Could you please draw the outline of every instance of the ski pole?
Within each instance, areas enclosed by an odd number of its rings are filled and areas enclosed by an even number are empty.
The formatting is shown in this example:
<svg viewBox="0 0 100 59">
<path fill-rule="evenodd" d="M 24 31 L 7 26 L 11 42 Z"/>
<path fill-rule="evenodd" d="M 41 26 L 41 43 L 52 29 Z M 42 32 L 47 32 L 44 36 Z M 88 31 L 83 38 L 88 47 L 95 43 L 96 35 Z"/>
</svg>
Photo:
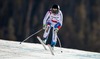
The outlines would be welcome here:
<svg viewBox="0 0 100 59">
<path fill-rule="evenodd" d="M 60 49 L 62 47 L 61 42 L 58 36 L 57 38 L 59 43 Z"/>
<path fill-rule="evenodd" d="M 57 38 L 60 48 L 62 47 L 61 42 L 57 34 L 57 31 L 55 31 L 55 33 L 57 36 Z"/>
<path fill-rule="evenodd" d="M 61 42 L 58 36 L 57 37 L 59 44 L 60 48 L 63 48 L 62 47 Z M 63 52 L 62 49 L 61 50 L 61 54 Z"/>
<path fill-rule="evenodd" d="M 43 30 L 44 29 L 41 29 L 39 30 L 28 37 L 21 42 L 20 43 L 20 44 L 25 41 L 29 39 L 31 37 Z"/>
</svg>

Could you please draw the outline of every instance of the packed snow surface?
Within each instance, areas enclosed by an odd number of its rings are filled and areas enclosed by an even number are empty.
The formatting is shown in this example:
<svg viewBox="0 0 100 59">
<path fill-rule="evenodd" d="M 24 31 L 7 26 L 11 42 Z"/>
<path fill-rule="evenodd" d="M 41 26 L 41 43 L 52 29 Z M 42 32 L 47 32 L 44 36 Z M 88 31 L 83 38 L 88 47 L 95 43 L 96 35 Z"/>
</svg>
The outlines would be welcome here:
<svg viewBox="0 0 100 59">
<path fill-rule="evenodd" d="M 0 59 L 100 59 L 100 53 L 92 52 L 84 51 L 73 49 L 63 48 L 55 47 L 53 52 L 54 52 L 55 55 L 52 55 L 48 47 L 49 46 L 46 46 L 48 50 L 45 50 L 41 44 L 31 43 L 24 43 L 20 44 L 20 42 L 12 41 L 0 40 Z M 63 51 L 62 53 L 60 52 Z"/>
</svg>

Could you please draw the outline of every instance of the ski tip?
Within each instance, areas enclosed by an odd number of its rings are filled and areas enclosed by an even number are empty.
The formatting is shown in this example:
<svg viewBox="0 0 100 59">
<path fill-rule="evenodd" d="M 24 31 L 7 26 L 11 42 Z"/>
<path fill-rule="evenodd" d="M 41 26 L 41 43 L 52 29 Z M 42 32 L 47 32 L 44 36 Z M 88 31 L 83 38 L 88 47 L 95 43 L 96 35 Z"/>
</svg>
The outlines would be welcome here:
<svg viewBox="0 0 100 59">
<path fill-rule="evenodd" d="M 39 38 L 39 36 L 36 37 Z"/>
<path fill-rule="evenodd" d="M 36 37 L 39 38 L 39 36 Z"/>
</svg>

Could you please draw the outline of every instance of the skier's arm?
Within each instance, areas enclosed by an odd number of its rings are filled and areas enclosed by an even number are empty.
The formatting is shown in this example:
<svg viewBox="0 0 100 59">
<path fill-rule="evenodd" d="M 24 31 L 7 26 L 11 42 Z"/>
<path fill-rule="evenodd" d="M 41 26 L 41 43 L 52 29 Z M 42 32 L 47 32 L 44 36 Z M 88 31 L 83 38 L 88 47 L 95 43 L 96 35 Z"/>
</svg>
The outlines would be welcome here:
<svg viewBox="0 0 100 59">
<path fill-rule="evenodd" d="M 48 11 L 45 16 L 43 20 L 43 26 L 46 25 L 46 21 L 47 21 L 50 15 L 50 11 Z"/>
<path fill-rule="evenodd" d="M 60 20 L 59 21 L 62 27 L 63 21 L 63 16 L 62 11 L 60 15 Z"/>
<path fill-rule="evenodd" d="M 60 17 L 58 23 L 58 28 L 59 30 L 62 26 L 63 22 L 63 15 L 61 11 L 60 12 Z"/>
<path fill-rule="evenodd" d="M 57 31 L 58 33 L 58 30 L 62 27 L 63 21 L 63 15 L 61 11 L 60 13 L 59 20 L 55 26 L 56 33 Z"/>
</svg>

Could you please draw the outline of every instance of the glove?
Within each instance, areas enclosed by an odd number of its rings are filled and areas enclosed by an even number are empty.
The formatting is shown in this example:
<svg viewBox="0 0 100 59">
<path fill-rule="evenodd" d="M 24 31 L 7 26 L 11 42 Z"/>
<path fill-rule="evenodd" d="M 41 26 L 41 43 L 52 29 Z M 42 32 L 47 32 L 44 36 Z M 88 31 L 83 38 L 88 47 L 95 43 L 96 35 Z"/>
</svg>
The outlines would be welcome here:
<svg viewBox="0 0 100 59">
<path fill-rule="evenodd" d="M 46 24 L 43 24 L 43 29 L 46 29 Z"/>
<path fill-rule="evenodd" d="M 57 33 L 59 29 L 57 28 L 56 27 L 54 31 Z"/>
</svg>

